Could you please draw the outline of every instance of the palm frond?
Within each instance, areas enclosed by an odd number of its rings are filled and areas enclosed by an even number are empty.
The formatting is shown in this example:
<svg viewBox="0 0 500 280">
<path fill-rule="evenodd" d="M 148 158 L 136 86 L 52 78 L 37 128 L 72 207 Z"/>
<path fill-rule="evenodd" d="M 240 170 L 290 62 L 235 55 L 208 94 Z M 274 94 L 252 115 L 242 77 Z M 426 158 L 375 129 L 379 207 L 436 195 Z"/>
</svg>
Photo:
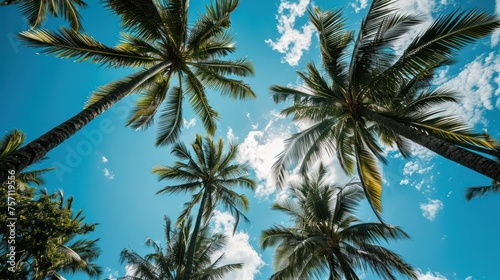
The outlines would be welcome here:
<svg viewBox="0 0 500 280">
<path fill-rule="evenodd" d="M 159 123 L 157 137 L 156 142 L 156 146 L 160 146 L 172 143 L 178 138 L 180 134 L 183 121 L 182 114 L 182 109 L 183 95 L 182 88 L 178 87 L 174 87 L 170 92 L 169 96 L 167 97 L 167 101 L 161 115 L 159 117 Z"/>
<path fill-rule="evenodd" d="M 110 67 L 116 67 L 129 66 L 136 67 L 145 65 L 149 65 L 157 59 L 145 55 L 132 50 L 117 49 L 108 47 L 94 39 L 93 37 L 83 34 L 77 33 L 64 27 L 59 29 L 59 33 L 55 33 L 44 29 L 39 29 L 20 32 L 19 37 L 23 43 L 29 46 L 37 48 L 41 48 L 40 52 L 49 55 L 53 54 L 57 57 L 70 58 L 75 58 L 76 62 L 88 61 Z"/>
<path fill-rule="evenodd" d="M 343 85 L 344 81 L 343 77 L 346 73 L 346 66 L 344 61 L 347 55 L 346 50 L 353 38 L 353 32 L 345 30 L 345 19 L 342 15 L 340 10 L 324 12 L 315 7 L 312 11 L 308 11 L 310 20 L 316 28 L 318 32 L 320 41 L 320 46 L 324 68 L 332 79 L 335 84 Z"/>
<path fill-rule="evenodd" d="M 131 127 L 135 129 L 135 130 L 146 129 L 153 124 L 155 115 L 159 107 L 164 100 L 169 87 L 169 76 L 165 79 L 159 75 L 159 82 L 157 78 L 155 83 L 150 86 L 147 92 L 146 92 L 139 98 L 137 100 L 129 118 L 126 125 Z"/>
<path fill-rule="evenodd" d="M 195 74 L 190 71 L 187 71 L 186 86 L 186 92 L 190 95 L 189 102 L 195 112 L 201 120 L 203 124 L 206 131 L 211 135 L 215 133 L 217 126 L 215 121 L 219 119 L 219 115 L 209 104 L 205 93 L 205 89 L 203 85 L 197 78 Z"/>
<path fill-rule="evenodd" d="M 187 40 L 188 49 L 192 50 L 197 49 L 197 47 L 203 44 L 203 42 L 223 33 L 230 25 L 230 15 L 236 8 L 239 4 L 239 0 L 215 0 L 215 5 L 212 3 L 206 6 L 206 13 L 201 16 L 194 24 L 191 30 L 191 34 Z"/>
<path fill-rule="evenodd" d="M 162 34 L 166 33 L 164 27 L 165 22 L 160 13 L 161 6 L 159 1 L 149 0 L 132 0 L 134 1 L 126 0 L 104 0 L 106 7 L 121 17 L 121 25 L 133 34 L 137 34 L 137 36 L 143 38 L 147 41 L 160 40 L 162 39 Z"/>
<path fill-rule="evenodd" d="M 422 34 L 416 37 L 413 41 L 407 48 L 401 57 L 388 72 L 389 75 L 405 76 L 418 74 L 420 70 L 442 64 L 446 62 L 461 49 L 465 46 L 489 34 L 496 29 L 500 27 L 500 21 L 496 15 L 491 15 L 476 9 L 465 12 L 456 11 L 447 15 L 439 16 L 429 28 Z"/>
<path fill-rule="evenodd" d="M 474 198 L 478 197 L 482 197 L 488 193 L 500 193 L 500 183 L 498 182 L 493 181 L 491 185 L 487 186 L 470 187 L 466 189 L 465 193 L 465 197 L 467 201 L 469 201 Z"/>
<path fill-rule="evenodd" d="M 33 28 L 39 27 L 46 18 L 48 12 L 55 17 L 61 17 L 70 23 L 71 28 L 76 31 L 82 31 L 83 29 L 81 22 L 82 20 L 78 9 L 87 7 L 86 3 L 80 0 L 60 0 L 56 1 L 16 1 L 20 3 L 20 9 L 22 13 L 28 20 L 28 24 Z M 10 2 L 16 2 L 15 0 Z"/>
<path fill-rule="evenodd" d="M 383 220 L 381 219 L 382 207 L 381 199 L 382 191 L 382 180 L 378 165 L 373 155 L 366 149 L 362 143 L 358 142 L 356 145 L 356 157 L 358 173 L 360 180 L 362 186 L 366 197 L 370 205 L 377 217 L 382 223 Z"/>
<path fill-rule="evenodd" d="M 26 136 L 22 131 L 16 129 L 14 130 L 9 132 L 4 135 L 0 141 L 0 159 L 4 158 L 5 157 L 16 150 L 17 149 L 24 143 Z"/>
</svg>

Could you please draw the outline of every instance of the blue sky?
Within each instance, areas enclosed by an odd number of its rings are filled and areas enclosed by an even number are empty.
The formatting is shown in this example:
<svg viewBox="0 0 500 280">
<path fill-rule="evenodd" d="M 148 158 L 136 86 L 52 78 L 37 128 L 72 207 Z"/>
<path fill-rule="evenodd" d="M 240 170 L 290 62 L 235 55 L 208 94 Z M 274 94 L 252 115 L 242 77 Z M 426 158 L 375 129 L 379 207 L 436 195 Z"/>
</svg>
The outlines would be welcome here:
<svg viewBox="0 0 500 280">
<path fill-rule="evenodd" d="M 295 71 L 304 69 L 306 62 L 319 59 L 317 38 L 304 13 L 306 8 L 316 5 L 322 8 L 342 8 L 348 19 L 349 28 L 356 30 L 367 9 L 367 1 L 288 0 L 243 0 L 231 19 L 238 49 L 234 57 L 246 57 L 255 63 L 256 75 L 246 80 L 258 95 L 255 101 L 230 101 L 210 92 L 209 99 L 221 116 L 216 137 L 235 139 L 240 143 L 239 161 L 249 163 L 258 186 L 255 193 L 246 193 L 250 197 L 249 224 L 242 224 L 230 239 L 226 253 L 226 262 L 246 262 L 245 268 L 226 279 L 267 279 L 272 272 L 272 250 L 261 251 L 257 245 L 261 230 L 288 219 L 268 209 L 274 200 L 284 194 L 268 180 L 273 159 L 283 146 L 284 139 L 299 128 L 277 114 L 281 108 L 273 103 L 268 88 L 270 84 L 287 85 L 300 84 Z M 163 242 L 163 216 L 177 217 L 187 196 L 156 196 L 155 192 L 165 186 L 166 182 L 158 182 L 151 172 L 152 167 L 159 164 L 167 165 L 173 162 L 169 147 L 154 148 L 155 127 L 141 133 L 123 126 L 134 96 L 121 101 L 67 141 L 52 151 L 43 165 L 59 168 L 47 176 L 47 187 L 51 192 L 61 187 L 66 194 L 75 196 L 74 208 L 83 208 L 87 221 L 100 223 L 92 237 L 99 238 L 103 253 L 97 262 L 106 270 L 104 277 L 115 277 L 126 274 L 125 266 L 119 263 L 119 252 L 124 248 L 131 248 L 144 255 L 150 251 L 143 246 L 146 235 Z M 474 172 L 433 154 L 415 145 L 413 160 L 405 161 L 394 151 L 387 149 L 388 165 L 384 167 L 384 190 L 383 197 L 384 217 L 388 223 L 401 226 L 413 239 L 388 245 L 421 272 L 420 280 L 485 279 L 498 279 L 499 271 L 495 264 L 500 257 L 499 224 L 500 196 L 494 195 L 466 202 L 463 193 L 468 186 L 489 184 L 490 180 Z M 15 39 L 15 34 L 28 28 L 15 7 L 1 7 L 0 12 L 0 59 L 2 67 L 0 90 L 2 109 L 0 113 L 0 130 L 2 134 L 15 128 L 23 130 L 30 141 L 80 111 L 90 93 L 99 86 L 130 73 L 134 69 L 113 69 L 36 54 L 37 50 L 24 47 Z M 456 64 L 441 71 L 434 83 L 452 87 L 462 94 L 461 103 L 444 108 L 458 114 L 478 131 L 485 129 L 495 138 L 500 139 L 500 88 L 500 30 L 493 35 L 465 49 Z M 466 8 L 476 7 L 500 13 L 500 0 L 469 1 L 449 0 L 405 0 L 398 4 L 403 11 L 420 14 L 429 20 L 459 7 Z M 95 1 L 87 1 L 90 7 L 82 12 L 86 32 L 102 42 L 113 46 L 118 40 L 119 20 Z M 204 134 L 200 121 L 185 105 L 185 123 L 181 140 L 190 143 L 196 133 Z M 232 220 L 225 212 L 216 212 L 213 227 L 230 235 Z M 331 178 L 340 183 L 349 180 L 341 171 L 335 159 L 327 159 Z M 373 221 L 374 217 L 367 205 L 362 203 L 358 216 L 365 221 Z M 205 0 L 190 3 L 191 20 L 203 10 Z M 53 29 L 64 23 L 51 18 L 44 26 Z M 87 279 L 80 274 L 66 279 Z M 368 273 L 363 279 L 378 279 Z M 400 43 L 405 44 L 417 30 Z"/>
</svg>

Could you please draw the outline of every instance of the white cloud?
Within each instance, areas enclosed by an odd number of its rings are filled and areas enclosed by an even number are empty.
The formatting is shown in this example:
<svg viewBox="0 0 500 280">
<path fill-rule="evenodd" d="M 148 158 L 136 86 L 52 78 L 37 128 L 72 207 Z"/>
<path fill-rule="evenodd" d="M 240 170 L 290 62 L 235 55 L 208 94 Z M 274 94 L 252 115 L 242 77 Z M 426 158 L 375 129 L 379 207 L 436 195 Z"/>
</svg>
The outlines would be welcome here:
<svg viewBox="0 0 500 280">
<path fill-rule="evenodd" d="M 447 278 L 439 273 L 435 273 L 435 274 L 430 271 L 429 271 L 424 274 L 421 273 L 423 272 L 418 272 L 418 280 L 447 280 Z"/>
<path fill-rule="evenodd" d="M 286 62 L 292 66 L 296 66 L 302 56 L 304 51 L 309 49 L 314 31 L 314 26 L 309 21 L 303 25 L 298 29 L 295 28 L 295 23 L 298 18 L 303 17 L 309 4 L 310 0 L 300 0 L 299 3 L 293 3 L 283 0 L 282 0 L 278 8 L 278 14 L 276 17 L 278 21 L 277 28 L 281 36 L 276 42 L 270 39 L 264 41 L 275 50 L 285 55 L 281 62 Z"/>
<path fill-rule="evenodd" d="M 471 276 L 469 276 L 464 279 L 466 280 L 471 280 L 474 278 Z"/>
<path fill-rule="evenodd" d="M 194 118 L 190 119 L 189 121 L 185 119 L 183 119 L 183 124 L 186 129 L 188 129 L 196 125 L 196 119 Z"/>
<path fill-rule="evenodd" d="M 104 156 L 102 156 L 101 161 L 103 163 L 108 163 L 108 159 Z"/>
<path fill-rule="evenodd" d="M 227 212 L 221 212 L 215 209 L 213 218 L 214 224 L 214 231 L 224 233 L 227 237 L 227 243 L 224 252 L 224 256 L 220 263 L 220 264 L 243 263 L 243 268 L 238 270 L 232 271 L 225 275 L 224 279 L 230 280 L 231 279 L 235 279 L 250 280 L 255 278 L 256 274 L 258 274 L 261 267 L 265 264 L 261 257 L 249 243 L 249 234 L 241 231 L 236 231 L 233 236 L 233 230 L 235 219 Z"/>
<path fill-rule="evenodd" d="M 104 277 L 105 275 L 106 279 L 111 280 L 117 280 L 118 275 L 119 277 L 118 271 L 113 271 L 111 268 L 107 267 L 106 266 L 104 273 Z"/>
<path fill-rule="evenodd" d="M 500 40 L 500 30 L 495 30 L 491 37 L 491 47 L 493 48 L 497 46 Z M 500 0 L 496 0 L 496 13 L 497 15 L 500 14 Z"/>
<path fill-rule="evenodd" d="M 356 3 L 352 3 L 351 6 L 355 11 L 355 13 L 359 13 L 362 9 L 365 9 L 368 5 L 368 1 L 366 0 L 356 0 Z"/>
<path fill-rule="evenodd" d="M 275 192 L 276 188 L 274 184 L 270 181 L 271 176 L 272 166 L 276 160 L 276 156 L 283 150 L 284 146 L 285 135 L 274 135 L 268 131 L 258 131 L 254 130 L 249 132 L 247 136 L 239 146 L 238 162 L 247 162 L 254 171 L 257 177 L 258 183 L 255 194 L 260 198 L 266 198 Z"/>
<path fill-rule="evenodd" d="M 486 110 L 492 110 L 496 107 L 500 107 L 500 98 L 497 97 L 500 95 L 500 57 L 497 52 L 492 52 L 488 54 L 480 56 L 465 66 L 463 70 L 456 76 L 442 86 L 457 91 L 460 95 L 460 102 L 446 105 L 447 112 L 458 115 L 472 126 L 479 124 L 486 124 L 486 120 L 484 120 L 483 115 Z"/>
<path fill-rule="evenodd" d="M 229 127 L 227 132 L 226 137 L 229 142 L 236 142 L 234 143 L 238 142 L 238 137 L 234 135 L 233 129 L 230 127 Z"/>
<path fill-rule="evenodd" d="M 433 200 L 434 199 L 428 199 L 428 203 L 427 204 L 423 203 L 420 203 L 420 207 L 423 213 L 423 216 L 427 219 L 431 221 L 433 221 L 435 218 L 437 214 L 444 206 L 443 202 L 437 199 Z"/>
<path fill-rule="evenodd" d="M 112 180 L 116 177 L 115 176 L 114 172 L 110 171 L 108 168 L 104 168 L 104 175 L 107 179 Z"/>
</svg>

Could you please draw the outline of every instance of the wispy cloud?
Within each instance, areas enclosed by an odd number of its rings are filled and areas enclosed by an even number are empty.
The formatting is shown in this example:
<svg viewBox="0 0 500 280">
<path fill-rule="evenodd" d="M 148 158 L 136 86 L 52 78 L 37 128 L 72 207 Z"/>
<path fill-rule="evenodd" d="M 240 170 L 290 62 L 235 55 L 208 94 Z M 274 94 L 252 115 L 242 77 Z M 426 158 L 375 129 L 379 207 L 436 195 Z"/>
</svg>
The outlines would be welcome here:
<svg viewBox="0 0 500 280">
<path fill-rule="evenodd" d="M 421 273 L 423 272 L 418 272 L 418 280 L 447 280 L 447 278 L 439 273 L 433 273 L 430 271 L 428 271 L 424 274 Z"/>
<path fill-rule="evenodd" d="M 183 119 L 183 124 L 186 129 L 188 129 L 196 125 L 196 119 L 194 118 L 190 119 L 189 121 L 185 119 Z"/>
<path fill-rule="evenodd" d="M 104 175 L 107 179 L 112 180 L 116 177 L 115 176 L 114 172 L 110 171 L 108 168 L 104 168 Z"/>
<path fill-rule="evenodd" d="M 101 157 L 101 162 L 103 163 L 107 163 L 108 161 L 108 159 L 104 156 Z"/>
<path fill-rule="evenodd" d="M 425 218 L 431 221 L 433 221 L 435 218 L 437 214 L 444 206 L 443 202 L 437 199 L 428 199 L 428 203 L 421 203 L 420 206 L 421 209 Z"/>
<path fill-rule="evenodd" d="M 354 8 L 355 12 L 355 13 L 359 13 L 361 10 L 365 9 L 368 5 L 368 0 L 356 0 L 356 2 L 355 3 L 351 3 L 351 7 Z"/>
<path fill-rule="evenodd" d="M 242 269 L 237 270 L 227 273 L 223 279 L 231 280 L 232 279 L 242 279 L 247 280 L 254 279 L 257 273 L 259 273 L 260 268 L 265 264 L 261 257 L 249 242 L 250 235 L 242 231 L 237 231 L 233 235 L 233 229 L 235 221 L 234 217 L 229 212 L 221 212 L 215 209 L 213 218 L 214 226 L 214 230 L 217 232 L 224 233 L 227 237 L 227 243 L 224 252 L 224 256 L 219 265 L 235 263 L 242 263 L 244 264 Z"/>
<path fill-rule="evenodd" d="M 447 109 L 447 112 L 458 115 L 472 126 L 479 124 L 487 125 L 487 121 L 483 117 L 484 112 L 500 107 L 500 98 L 498 98 L 500 94 L 500 57 L 498 52 L 491 52 L 488 54 L 480 55 L 473 61 L 467 64 L 461 72 L 442 86 L 457 91 L 460 95 L 460 102 L 448 105 L 442 109 Z"/>
<path fill-rule="evenodd" d="M 104 271 L 104 275 L 106 276 L 106 279 L 113 280 L 117 280 L 118 274 L 119 276 L 118 271 L 112 269 L 108 267 L 106 267 Z"/>
<path fill-rule="evenodd" d="M 282 61 L 287 63 L 292 66 L 297 66 L 305 50 L 309 50 L 311 43 L 313 34 L 315 29 L 311 22 L 307 22 L 299 28 L 295 26 L 297 18 L 303 17 L 309 4 L 310 0 L 300 0 L 299 3 L 294 3 L 282 0 L 278 8 L 278 14 L 275 18 L 278 20 L 277 29 L 281 36 L 275 41 L 268 39 L 264 41 L 275 50 L 285 55 Z"/>
</svg>

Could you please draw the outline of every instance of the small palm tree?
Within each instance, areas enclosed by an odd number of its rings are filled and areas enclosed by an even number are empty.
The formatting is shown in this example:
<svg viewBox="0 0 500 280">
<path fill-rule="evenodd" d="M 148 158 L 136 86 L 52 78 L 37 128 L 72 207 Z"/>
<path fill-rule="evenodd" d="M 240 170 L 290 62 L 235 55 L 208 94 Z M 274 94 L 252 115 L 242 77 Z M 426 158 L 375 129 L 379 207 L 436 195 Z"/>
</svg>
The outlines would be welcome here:
<svg viewBox="0 0 500 280">
<path fill-rule="evenodd" d="M 228 151 L 224 154 L 224 142 L 221 137 L 217 142 L 208 137 L 203 138 L 196 134 L 196 139 L 191 145 L 194 152 L 194 157 L 183 143 L 176 143 L 171 152 L 180 159 L 172 166 L 157 166 L 152 171 L 158 175 L 159 180 L 179 180 L 183 183 L 176 185 L 169 185 L 156 193 L 161 194 L 194 193 L 192 200 L 186 203 L 183 211 L 178 221 L 178 225 L 189 217 L 194 206 L 200 203 L 187 253 L 185 280 L 190 279 L 193 266 L 196 241 L 202 225 L 202 219 L 206 224 L 219 204 L 224 208 L 230 211 L 236 220 L 234 228 L 235 231 L 241 217 L 248 220 L 239 208 L 248 209 L 248 198 L 243 194 L 239 194 L 231 188 L 239 186 L 254 190 L 255 182 L 249 178 L 247 166 L 235 163 L 238 148 L 236 144 L 230 143 Z"/>
<path fill-rule="evenodd" d="M 374 0 L 355 40 L 354 32 L 345 30 L 344 21 L 340 11 L 322 11 L 316 8 L 309 12 L 309 17 L 319 34 L 322 69 L 318 69 L 313 63 L 308 63 L 307 72 L 297 72 L 304 82 L 304 88 L 293 88 L 281 86 L 272 86 L 275 103 L 291 100 L 293 104 L 281 111 L 283 115 L 292 116 L 294 121 L 307 123 L 311 126 L 289 138 L 274 167 L 278 183 L 283 186 L 288 166 L 299 163 L 303 172 L 325 154 L 336 155 L 344 171 L 352 175 L 356 169 L 367 198 L 376 215 L 381 219 L 382 206 L 381 202 L 382 182 L 378 161 L 386 162 L 381 144 L 397 147 L 405 158 L 410 156 L 410 146 L 408 140 L 423 146 L 447 158 L 496 180 L 500 180 L 500 164 L 471 150 L 498 154 L 498 147 L 485 136 L 474 132 L 456 117 L 443 114 L 437 106 L 447 102 L 457 102 L 454 92 L 450 89 L 434 88 L 430 82 L 439 67 L 449 65 L 457 51 L 466 45 L 489 34 L 500 26 L 498 18 L 476 10 L 468 12 L 457 12 L 440 17 L 426 30 L 415 38 L 400 56 L 395 55 L 394 43 L 409 30 L 421 22 L 417 17 L 394 12 L 394 0 Z M 346 60 L 351 50 L 350 60 Z"/>
<path fill-rule="evenodd" d="M 397 254 L 377 244 L 381 241 L 387 242 L 393 240 L 410 238 L 405 232 L 398 227 L 377 223 L 362 223 L 353 215 L 363 194 L 362 190 L 358 183 L 348 183 L 343 188 L 325 181 L 325 170 L 321 165 L 318 174 L 310 178 L 306 177 L 303 182 L 291 184 L 290 194 L 285 201 L 275 204 L 271 207 L 288 215 L 291 219 L 291 226 L 277 225 L 263 231 L 261 238 L 261 245 L 264 249 L 269 247 L 276 246 L 274 257 L 274 265 L 277 272 L 270 279 L 323 279 L 326 274 L 330 280 L 337 279 L 360 279 L 357 275 L 356 271 L 361 269 L 365 271 L 369 268 L 382 279 L 403 279 L 399 275 L 411 279 L 417 279 L 416 272 Z"/>
<path fill-rule="evenodd" d="M 165 216 L 165 227 L 166 247 L 162 248 L 158 243 L 149 238 L 146 239 L 146 246 L 154 249 L 154 252 L 143 257 L 133 250 L 127 249 L 122 250 L 121 255 L 121 261 L 126 262 L 133 274 L 118 278 L 120 280 L 131 280 L 135 279 L 150 280 L 182 280 L 185 274 L 187 249 L 191 236 L 191 228 L 192 224 L 191 219 L 184 221 L 178 226 L 173 228 L 169 218 Z M 209 227 L 205 226 L 201 228 L 197 237 L 195 251 L 194 255 L 193 270 L 191 279 L 195 280 L 208 279 L 222 279 L 225 274 L 236 269 L 242 268 L 243 264 L 234 264 L 218 265 L 224 254 L 223 251 L 226 244 L 226 235 L 218 233 L 214 234 L 210 232 Z"/>
<path fill-rule="evenodd" d="M 105 0 L 106 6 L 121 17 L 122 23 L 127 32 L 121 34 L 123 42 L 113 48 L 104 45 L 90 36 L 63 28 L 57 33 L 42 29 L 23 32 L 20 36 L 30 46 L 42 48 L 42 52 L 66 58 L 75 58 L 79 61 L 88 61 L 114 67 L 130 67 L 144 69 L 102 87 L 90 98 L 88 106 L 81 112 L 22 148 L 0 162 L 0 181 L 5 179 L 9 170 L 19 171 L 40 158 L 44 157 L 46 153 L 70 137 L 85 125 L 127 95 L 137 92 L 142 92 L 142 96 L 138 99 L 127 124 L 135 129 L 145 129 L 153 124 L 156 113 L 160 110 L 158 135 L 156 145 L 164 145 L 174 143 L 180 134 L 182 123 L 182 107 L 186 99 L 200 118 L 207 132 L 213 136 L 219 115 L 209 104 L 206 94 L 208 89 L 212 89 L 224 95 L 236 99 L 256 98 L 254 92 L 242 81 L 229 77 L 234 76 L 246 77 L 253 74 L 253 64 L 244 59 L 226 60 L 221 59 L 236 50 L 233 37 L 228 31 L 230 24 L 230 16 L 239 4 L 239 0 L 214 0 L 215 4 L 208 5 L 204 14 L 188 28 L 188 0 Z M 171 87 L 173 81 L 178 82 Z"/>
<path fill-rule="evenodd" d="M 71 28 L 75 31 L 82 31 L 81 17 L 77 9 L 87 7 L 87 4 L 81 0 L 50 0 L 52 1 L 44 0 L 5 0 L 0 2 L 0 6 L 15 5 L 20 5 L 20 10 L 27 19 L 29 25 L 33 28 L 39 27 L 49 14 L 55 17 L 61 17 L 70 23 Z"/>
</svg>

